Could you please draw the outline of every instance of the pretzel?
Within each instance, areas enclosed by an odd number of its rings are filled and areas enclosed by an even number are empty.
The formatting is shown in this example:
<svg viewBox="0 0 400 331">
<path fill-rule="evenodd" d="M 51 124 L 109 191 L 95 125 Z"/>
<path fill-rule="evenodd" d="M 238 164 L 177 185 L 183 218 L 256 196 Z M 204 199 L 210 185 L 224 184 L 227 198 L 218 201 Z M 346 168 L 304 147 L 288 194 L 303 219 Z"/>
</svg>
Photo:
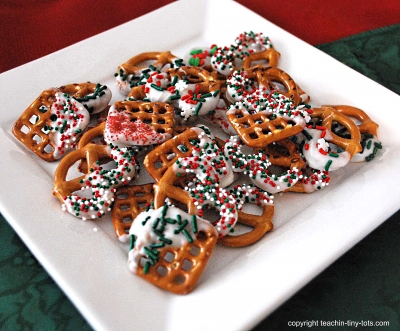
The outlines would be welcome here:
<svg viewBox="0 0 400 331">
<path fill-rule="evenodd" d="M 120 101 L 113 104 L 110 109 L 107 119 L 104 134 L 104 138 L 107 143 L 117 144 L 120 146 L 144 146 L 158 144 L 172 137 L 173 133 L 174 119 L 174 108 L 170 105 L 165 103 L 157 102 L 127 101 Z"/>
<path fill-rule="evenodd" d="M 191 129 L 189 129 L 178 135 L 158 146 L 147 154 L 143 162 L 144 166 L 150 175 L 155 181 L 159 181 L 167 170 L 169 168 L 181 157 L 189 155 L 192 151 L 195 144 L 194 142 L 198 142 L 199 140 L 197 132 Z"/>
<path fill-rule="evenodd" d="M 190 83 L 195 81 L 194 86 L 180 92 L 180 98 L 178 102 L 178 108 L 181 109 L 181 116 L 186 119 L 192 116 L 204 115 L 209 113 L 215 109 L 219 103 L 221 87 L 221 82 L 206 70 L 200 67 L 188 66 L 184 66 L 168 70 L 173 81 L 176 76 L 181 81 L 184 79 Z"/>
<path fill-rule="evenodd" d="M 260 111 L 251 114 L 248 109 L 241 103 L 236 103 L 229 108 L 227 114 L 228 120 L 243 142 L 247 145 L 254 148 L 263 148 L 272 142 L 284 139 L 296 135 L 302 131 L 306 124 L 304 117 L 304 115 L 299 112 L 288 110 L 282 107 L 278 112 L 276 108 L 269 108 L 265 107 Z"/>
<path fill-rule="evenodd" d="M 230 46 L 220 47 L 215 50 L 211 59 L 211 64 L 213 69 L 226 76 L 228 76 L 235 70 L 243 66 L 243 61 L 251 54 L 273 49 L 272 43 L 268 37 L 264 37 L 263 33 L 244 32 L 235 38 L 235 43 Z M 268 57 L 271 61 L 271 65 L 276 65 L 279 58 L 279 53 L 274 50 L 264 53 L 263 55 Z"/>
<path fill-rule="evenodd" d="M 306 163 L 301 154 L 298 150 L 298 146 L 290 138 L 267 145 L 264 150 L 268 157 L 271 164 L 281 167 L 289 168 L 291 169 L 296 168 L 300 170 L 298 174 L 298 180 L 285 190 L 285 192 L 310 193 L 322 189 L 328 185 L 330 181 L 329 172 L 322 170 L 311 169 Z"/>
<path fill-rule="evenodd" d="M 277 67 L 278 65 L 279 60 L 280 56 L 280 53 L 273 48 L 269 48 L 265 50 L 258 52 L 254 52 L 245 57 L 243 61 L 242 67 L 246 69 L 253 67 L 254 67 L 254 62 L 258 62 L 262 61 L 263 62 L 267 61 L 267 63 L 262 65 L 264 66 L 271 67 Z"/>
<path fill-rule="evenodd" d="M 311 115 L 313 125 L 310 125 L 304 129 L 303 133 L 305 140 L 302 151 L 305 158 L 310 167 L 318 170 L 333 171 L 346 165 L 352 158 L 356 154 L 363 150 L 360 143 L 361 139 L 361 134 L 357 126 L 353 120 L 337 111 L 331 107 L 323 107 L 321 108 L 316 108 Z M 348 136 L 339 135 L 333 132 L 333 128 L 337 123 L 347 129 Z"/>
<path fill-rule="evenodd" d="M 264 150 L 260 150 L 254 154 L 246 155 L 242 153 L 241 149 L 242 145 L 237 136 L 233 136 L 225 143 L 224 150 L 225 154 L 231 164 L 234 171 L 237 172 L 242 172 L 249 177 L 249 178 L 256 186 L 269 193 L 276 193 L 288 190 L 292 186 L 300 179 L 300 169 L 293 166 L 279 175 L 272 173 L 271 167 L 271 163 L 268 158 L 268 154 Z"/>
<path fill-rule="evenodd" d="M 272 91 L 276 91 L 284 95 L 288 98 L 293 101 L 294 105 L 297 106 L 303 102 L 308 102 L 310 98 L 298 85 L 289 74 L 282 70 L 276 67 L 268 66 L 270 67 L 264 67 L 258 65 L 249 68 L 244 66 L 250 75 L 254 71 L 258 71 L 258 74 L 262 76 L 264 80 L 268 82 L 268 86 L 270 87 Z"/>
<path fill-rule="evenodd" d="M 217 239 L 216 231 L 210 223 L 198 217 L 188 214 L 173 206 L 164 205 L 160 208 L 139 214 L 130 230 L 131 243 L 128 258 L 128 264 L 131 271 L 153 284 L 161 288 L 176 294 L 186 294 L 192 291 L 196 285 L 214 249 Z"/>
<path fill-rule="evenodd" d="M 29 107 L 25 110 L 14 124 L 12 131 L 15 137 L 25 145 L 29 149 L 42 159 L 49 162 L 58 160 L 68 152 L 76 147 L 77 141 L 88 125 L 90 118 L 88 111 L 78 101 L 54 88 L 42 92 Z"/>
<path fill-rule="evenodd" d="M 303 158 L 297 146 L 290 138 L 286 138 L 272 143 L 266 146 L 264 150 L 271 164 L 282 167 L 302 169 L 307 165 Z"/>
<path fill-rule="evenodd" d="M 179 177 L 172 166 L 165 173 L 161 179 L 154 186 L 155 193 L 154 200 L 154 207 L 158 208 L 164 205 L 167 198 L 171 201 L 176 201 L 182 204 L 189 214 L 203 217 L 203 210 L 207 207 L 212 207 L 219 211 L 220 218 L 213 223 L 218 232 L 218 237 L 220 238 L 228 234 L 233 228 L 237 221 L 238 215 L 238 211 L 236 202 L 236 198 L 227 191 L 214 183 L 207 181 L 203 182 L 197 181 L 189 187 L 181 188 L 176 185 L 176 181 Z"/>
<path fill-rule="evenodd" d="M 274 214 L 273 196 L 267 194 L 261 191 L 257 188 L 251 185 L 238 185 L 231 191 L 237 198 L 241 204 L 246 203 L 252 203 L 261 206 L 262 210 L 262 215 L 257 215 L 246 213 L 241 210 L 238 213 L 238 223 L 253 228 L 252 231 L 237 235 L 233 235 L 229 234 L 219 239 L 218 242 L 226 246 L 233 247 L 243 247 L 251 245 L 260 240 L 265 234 L 273 229 L 272 219 Z"/>
<path fill-rule="evenodd" d="M 111 91 L 107 87 L 107 86 L 97 83 L 84 82 L 86 83 L 74 84 L 70 84 L 62 86 L 58 88 L 61 92 L 65 93 L 72 97 L 82 104 L 83 104 L 90 114 L 94 114 L 99 113 L 105 109 L 111 99 L 112 95 Z"/>
<path fill-rule="evenodd" d="M 126 185 L 120 186 L 115 190 L 114 201 L 111 213 L 111 217 L 115 232 L 118 239 L 123 242 L 129 241 L 129 230 L 133 222 L 140 213 L 148 209 L 153 204 L 154 197 L 153 183 L 141 185 Z"/>
<path fill-rule="evenodd" d="M 355 154 L 361 151 L 361 147 L 360 143 L 361 137 L 360 131 L 355 123 L 348 117 L 342 114 L 338 111 L 331 107 L 326 107 L 314 108 L 312 114 L 310 114 L 310 117 L 319 119 L 321 121 L 321 125 L 330 131 L 332 137 L 331 142 L 346 150 L 346 151 L 350 153 L 351 157 Z M 336 122 L 344 126 L 349 132 L 350 136 L 349 138 L 344 138 L 334 133 L 332 129 L 333 122 Z"/>
<path fill-rule="evenodd" d="M 127 149 L 94 144 L 89 144 L 84 147 L 73 151 L 60 161 L 54 175 L 54 182 L 53 193 L 62 203 L 63 209 L 75 216 L 84 219 L 94 219 L 99 218 L 110 211 L 116 187 L 127 183 L 136 176 L 136 161 L 131 152 Z M 88 165 L 86 174 L 67 180 L 71 167 L 83 159 L 85 159 Z M 114 159 L 117 168 L 109 170 L 103 169 L 99 164 L 102 159 Z M 87 190 L 91 191 L 91 197 L 86 197 L 83 193 Z"/>
<path fill-rule="evenodd" d="M 146 78 L 150 73 L 159 71 L 169 64 L 169 67 L 179 66 L 182 65 L 182 59 L 180 59 L 174 55 L 169 51 L 165 51 L 163 52 L 144 52 L 136 55 L 118 67 L 118 71 L 115 75 L 117 81 L 117 85 L 122 92 L 127 95 L 130 91 L 132 87 L 136 85 L 141 79 Z M 148 62 L 152 62 L 150 66 Z"/>
<path fill-rule="evenodd" d="M 289 188 L 288 187 L 287 192 L 306 193 L 310 193 L 321 190 L 330 183 L 329 171 L 313 169 L 307 166 L 301 169 L 301 174 L 297 182 Z"/>
<path fill-rule="evenodd" d="M 226 92 L 226 99 L 231 103 L 233 103 L 245 100 L 246 98 L 256 92 L 259 93 L 263 93 L 270 90 L 270 85 L 269 81 L 264 74 L 264 68 L 259 66 L 248 69 L 240 69 L 233 71 L 231 75 L 227 78 L 226 83 L 227 87 Z"/>
<path fill-rule="evenodd" d="M 326 105 L 322 107 L 331 107 L 354 120 L 361 134 L 362 138 L 361 142 L 362 150 L 361 152 L 356 154 L 352 157 L 351 162 L 355 162 L 370 161 L 374 159 L 378 151 L 382 149 L 382 145 L 378 138 L 378 133 L 377 133 L 379 125 L 375 122 L 361 109 L 351 106 L 344 105 L 326 106 Z"/>
<path fill-rule="evenodd" d="M 351 118 L 353 118 L 356 123 L 361 134 L 366 134 L 364 133 L 371 134 L 377 137 L 377 133 L 379 125 L 370 118 L 367 113 L 361 109 L 352 106 L 344 105 L 323 105 L 321 108 L 330 107 L 343 114 Z M 357 123 L 356 121 L 358 121 L 358 125 Z"/>
</svg>

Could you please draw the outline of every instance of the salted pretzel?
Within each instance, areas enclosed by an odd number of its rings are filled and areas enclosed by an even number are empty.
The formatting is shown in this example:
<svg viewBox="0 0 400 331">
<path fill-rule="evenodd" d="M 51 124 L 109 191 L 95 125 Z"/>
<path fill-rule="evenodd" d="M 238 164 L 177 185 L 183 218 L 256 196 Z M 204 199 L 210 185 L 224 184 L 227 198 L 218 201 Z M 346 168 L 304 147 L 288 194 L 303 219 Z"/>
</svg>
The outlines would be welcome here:
<svg viewBox="0 0 400 331">
<path fill-rule="evenodd" d="M 268 144 L 296 135 L 302 131 L 306 124 L 302 116 L 290 117 L 287 113 L 280 114 L 268 109 L 254 113 L 250 113 L 247 108 L 242 105 L 236 104 L 229 108 L 227 115 L 228 120 L 241 139 L 247 146 L 255 148 L 265 148 Z"/>
<path fill-rule="evenodd" d="M 49 162 L 56 161 L 66 154 L 69 150 L 74 149 L 79 138 L 86 128 L 90 119 L 90 115 L 83 105 L 74 99 L 55 88 L 43 91 L 21 115 L 14 124 L 12 131 L 15 137 L 25 145 L 29 149 L 42 159 Z M 64 115 L 71 118 L 69 123 L 63 119 Z"/>
<path fill-rule="evenodd" d="M 95 114 L 99 113 L 105 109 L 108 105 L 109 101 L 111 100 L 112 94 L 109 88 L 107 86 L 97 83 L 85 82 L 83 83 L 77 83 L 64 85 L 58 88 L 60 91 L 69 95 L 78 101 L 83 104 L 90 114 Z"/>
<path fill-rule="evenodd" d="M 111 213 L 111 217 L 115 232 L 117 237 L 120 241 L 125 242 L 129 239 L 128 233 L 133 222 L 140 213 L 148 209 L 153 204 L 154 196 L 153 183 L 141 185 L 124 185 L 117 188 L 115 193 L 113 206 Z"/>
<path fill-rule="evenodd" d="M 131 271 L 153 284 L 163 289 L 176 294 L 186 294 L 192 291 L 197 284 L 205 268 L 217 242 L 217 234 L 212 225 L 206 221 L 193 215 L 189 215 L 181 210 L 173 206 L 164 205 L 160 208 L 141 213 L 134 222 L 130 230 L 130 250 L 128 256 L 128 264 Z"/>
</svg>

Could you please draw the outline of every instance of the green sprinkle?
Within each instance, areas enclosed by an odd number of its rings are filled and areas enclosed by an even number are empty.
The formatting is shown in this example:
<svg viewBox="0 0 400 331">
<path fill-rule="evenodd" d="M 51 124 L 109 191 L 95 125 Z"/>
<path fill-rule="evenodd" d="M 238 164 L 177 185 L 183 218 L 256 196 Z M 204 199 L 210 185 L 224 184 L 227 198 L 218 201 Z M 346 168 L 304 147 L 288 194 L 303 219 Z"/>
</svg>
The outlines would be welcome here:
<svg viewBox="0 0 400 331">
<path fill-rule="evenodd" d="M 312 139 L 312 136 L 305 130 L 302 131 L 302 132 L 307 139 L 310 140 Z"/>
<path fill-rule="evenodd" d="M 197 223 L 197 219 L 196 215 L 192 215 L 191 221 L 193 232 L 196 234 L 198 231 Z"/>
<path fill-rule="evenodd" d="M 183 229 L 187 226 L 188 222 L 187 220 L 184 220 L 177 229 L 174 230 L 174 233 L 177 234 L 182 231 L 183 231 Z M 178 223 L 179 225 L 179 222 Z"/>
<path fill-rule="evenodd" d="M 143 273 L 146 274 L 147 274 L 149 270 L 151 265 L 149 261 L 146 261 L 143 269 Z"/>
<path fill-rule="evenodd" d="M 220 90 L 216 90 L 213 94 L 213 97 L 215 97 L 219 94 Z"/>
<path fill-rule="evenodd" d="M 151 87 L 159 91 L 163 91 L 165 90 L 161 87 L 160 87 L 157 85 L 153 83 L 152 82 Z"/>
<path fill-rule="evenodd" d="M 185 236 L 187 239 L 189 243 L 193 243 L 194 241 L 190 234 L 189 233 L 186 229 L 183 229 L 182 232 Z"/>
<path fill-rule="evenodd" d="M 326 163 L 325 167 L 325 171 L 329 171 L 329 169 L 332 163 L 332 160 L 330 160 Z"/>
<path fill-rule="evenodd" d="M 196 107 L 194 112 L 194 116 L 197 116 L 202 106 L 202 104 L 203 103 L 199 102 Z"/>
</svg>

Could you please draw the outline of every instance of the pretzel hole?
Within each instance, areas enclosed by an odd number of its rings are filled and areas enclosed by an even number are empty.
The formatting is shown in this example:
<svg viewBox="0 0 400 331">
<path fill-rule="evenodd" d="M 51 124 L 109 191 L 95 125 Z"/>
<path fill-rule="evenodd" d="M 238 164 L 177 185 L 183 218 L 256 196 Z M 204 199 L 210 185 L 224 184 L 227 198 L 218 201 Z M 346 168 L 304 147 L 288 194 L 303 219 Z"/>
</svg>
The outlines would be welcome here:
<svg viewBox="0 0 400 331">
<path fill-rule="evenodd" d="M 139 266 L 143 268 L 148 260 L 146 257 L 142 256 L 139 261 Z"/>
<path fill-rule="evenodd" d="M 154 163 L 154 167 L 157 169 L 161 169 L 163 167 L 163 163 L 159 161 L 158 161 Z"/>
<path fill-rule="evenodd" d="M 32 124 L 36 124 L 39 118 L 39 116 L 38 116 L 34 114 L 35 115 L 33 115 L 30 117 L 29 122 Z"/>
<path fill-rule="evenodd" d="M 250 139 L 258 139 L 258 137 L 256 133 L 250 133 L 249 136 Z"/>
<path fill-rule="evenodd" d="M 165 129 L 159 128 L 158 130 L 157 128 L 157 133 L 164 134 L 165 133 Z"/>
<path fill-rule="evenodd" d="M 32 140 L 37 144 L 41 143 L 43 141 L 42 137 L 36 134 L 32 137 Z"/>
<path fill-rule="evenodd" d="M 285 85 L 277 81 L 273 81 L 269 82 L 271 83 L 274 90 L 285 93 L 289 91 L 288 90 Z"/>
<path fill-rule="evenodd" d="M 140 209 L 145 209 L 147 206 L 147 202 L 140 202 L 139 201 L 138 206 Z"/>
<path fill-rule="evenodd" d="M 152 124 L 152 120 L 150 119 L 145 119 L 144 118 L 143 123 L 151 125 Z"/>
<path fill-rule="evenodd" d="M 268 168 L 268 173 L 271 174 L 279 176 L 287 172 L 287 168 L 285 168 L 281 166 L 271 164 Z"/>
<path fill-rule="evenodd" d="M 202 218 L 203 218 L 210 222 L 211 223 L 213 223 L 220 219 L 220 213 L 216 208 L 210 207 L 203 210 L 203 212 Z"/>
<path fill-rule="evenodd" d="M 175 259 L 175 254 L 172 252 L 168 251 L 164 256 L 164 260 L 170 263 Z"/>
<path fill-rule="evenodd" d="M 44 125 L 41 129 L 40 131 L 47 135 L 48 135 L 51 129 L 48 125 Z"/>
<path fill-rule="evenodd" d="M 186 280 L 184 276 L 180 275 L 176 275 L 173 281 L 173 282 L 178 285 L 184 284 Z"/>
<path fill-rule="evenodd" d="M 195 257 L 199 255 L 201 251 L 200 247 L 196 246 L 197 245 L 192 245 L 189 251 L 189 252 L 192 256 L 196 256 Z"/>
<path fill-rule="evenodd" d="M 121 221 L 123 222 L 121 223 L 131 224 L 133 221 L 132 217 L 129 215 L 124 217 L 123 217 Z M 129 233 L 129 229 L 126 229 L 126 232 Z"/>
<path fill-rule="evenodd" d="M 157 123 L 160 124 L 165 124 L 166 123 L 165 119 L 159 118 L 161 119 L 158 119 Z"/>
<path fill-rule="evenodd" d="M 255 204 L 248 202 L 250 203 L 245 203 L 242 208 L 242 212 L 253 215 L 261 216 L 263 212 L 263 210 L 261 206 Z"/>
<path fill-rule="evenodd" d="M 21 125 L 20 131 L 25 134 L 27 134 L 30 130 L 28 126 L 24 125 L 22 127 Z"/>
<path fill-rule="evenodd" d="M 166 156 L 167 160 L 171 160 L 176 157 L 176 154 L 172 151 L 168 152 L 167 151 Z"/>
<path fill-rule="evenodd" d="M 162 108 L 160 108 L 157 113 L 160 114 L 164 114 L 168 111 L 166 109 Z"/>
<path fill-rule="evenodd" d="M 334 121 L 332 123 L 332 131 L 337 135 L 343 138 L 350 139 L 351 139 L 351 135 L 347 128 L 338 122 Z"/>
<path fill-rule="evenodd" d="M 187 259 L 185 259 L 182 264 L 182 269 L 186 271 L 190 271 L 191 270 L 193 266 L 193 262 Z"/>
<path fill-rule="evenodd" d="M 121 204 L 119 207 L 120 210 L 122 211 L 126 211 L 130 209 L 130 205 L 128 204 Z"/>
<path fill-rule="evenodd" d="M 39 108 L 38 106 L 38 110 L 42 113 L 46 113 L 49 108 L 45 105 L 43 103 Z M 49 101 L 53 101 L 53 98 L 50 98 Z"/>
<path fill-rule="evenodd" d="M 157 272 L 160 276 L 165 277 L 168 273 L 168 272 L 167 268 L 166 268 L 162 266 L 158 266 L 157 268 Z"/>
<path fill-rule="evenodd" d="M 47 144 L 43 150 L 45 153 L 50 154 L 54 152 L 54 150 L 53 146 L 52 146 L 49 144 Z"/>
<path fill-rule="evenodd" d="M 117 195 L 117 198 L 121 200 L 124 200 L 128 198 L 128 194 L 126 193 L 121 193 Z"/>
<path fill-rule="evenodd" d="M 208 235 L 207 233 L 203 231 L 199 231 L 196 236 L 196 240 L 201 241 L 199 242 L 204 242 L 208 239 Z M 200 248 L 199 249 L 200 251 Z"/>
</svg>

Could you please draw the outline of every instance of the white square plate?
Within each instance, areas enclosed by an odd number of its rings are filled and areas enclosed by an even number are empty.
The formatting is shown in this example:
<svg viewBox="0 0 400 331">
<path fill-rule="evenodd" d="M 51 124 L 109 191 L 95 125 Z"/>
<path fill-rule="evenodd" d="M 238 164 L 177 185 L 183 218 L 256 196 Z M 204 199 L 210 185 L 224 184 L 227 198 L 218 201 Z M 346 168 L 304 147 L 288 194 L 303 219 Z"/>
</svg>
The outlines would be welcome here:
<svg viewBox="0 0 400 331">
<path fill-rule="evenodd" d="M 397 126 L 400 121 L 400 97 L 288 33 L 233 1 L 190 0 L 176 2 L 111 30 L 0 75 L 0 167 L 0 207 L 3 214 L 38 259 L 94 328 L 98 330 L 176 330 L 189 327 L 193 330 L 238 330 L 252 327 L 276 308 L 316 275 L 400 208 L 400 134 Z M 114 94 L 113 102 L 122 98 L 115 89 L 114 76 L 117 66 L 139 52 L 169 50 L 183 58 L 193 46 L 230 45 L 238 34 L 250 30 L 263 33 L 270 37 L 275 47 L 281 54 L 280 67 L 291 75 L 302 88 L 310 94 L 313 107 L 325 104 L 348 104 L 364 109 L 380 126 L 379 134 L 385 149 L 379 158 L 369 163 L 352 165 L 332 173 L 332 184 L 322 191 L 312 194 L 277 194 L 274 221 L 275 229 L 258 243 L 250 247 L 239 249 L 229 249 L 218 245 L 197 287 L 190 295 L 178 296 L 162 291 L 130 273 L 127 267 L 127 247 L 116 240 L 109 217 L 96 222 L 83 222 L 62 211 L 58 200 L 52 196 L 53 174 L 56 164 L 46 164 L 26 149 L 10 134 L 13 123 L 35 98 L 48 87 L 86 81 L 100 82 L 109 86 Z"/>
</svg>

